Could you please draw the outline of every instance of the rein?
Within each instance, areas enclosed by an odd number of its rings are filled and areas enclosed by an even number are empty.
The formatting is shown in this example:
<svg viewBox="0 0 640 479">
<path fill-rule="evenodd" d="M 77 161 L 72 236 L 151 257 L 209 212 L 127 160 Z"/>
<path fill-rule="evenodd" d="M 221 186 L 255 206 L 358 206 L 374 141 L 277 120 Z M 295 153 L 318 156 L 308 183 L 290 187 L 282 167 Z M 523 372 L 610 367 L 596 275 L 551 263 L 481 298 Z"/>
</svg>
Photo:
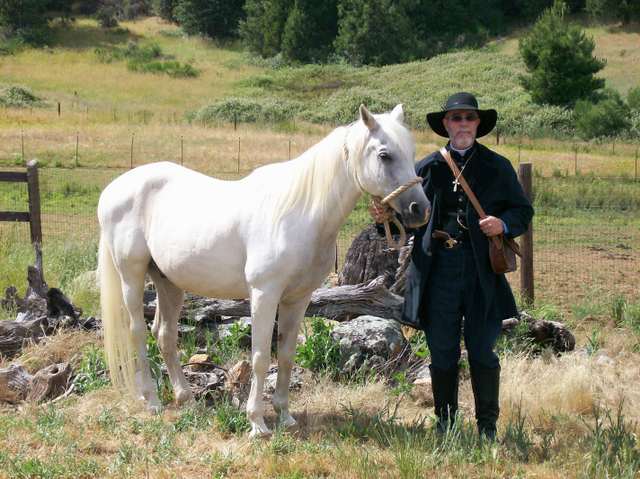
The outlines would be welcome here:
<svg viewBox="0 0 640 479">
<path fill-rule="evenodd" d="M 385 237 L 389 248 L 399 250 L 406 244 L 406 232 L 403 225 L 397 218 L 395 214 L 390 214 L 383 222 L 385 233 Z M 381 199 L 375 195 L 372 199 L 388 207 L 388 203 L 395 199 L 414 185 L 422 183 L 423 178 L 416 176 Z M 399 231 L 400 237 L 398 242 L 394 242 L 390 229 L 389 220 L 391 220 Z M 349 160 L 349 151 L 347 145 L 348 129 L 343 142 L 343 152 L 347 164 Z M 363 194 L 366 192 L 355 174 L 356 184 Z"/>
</svg>

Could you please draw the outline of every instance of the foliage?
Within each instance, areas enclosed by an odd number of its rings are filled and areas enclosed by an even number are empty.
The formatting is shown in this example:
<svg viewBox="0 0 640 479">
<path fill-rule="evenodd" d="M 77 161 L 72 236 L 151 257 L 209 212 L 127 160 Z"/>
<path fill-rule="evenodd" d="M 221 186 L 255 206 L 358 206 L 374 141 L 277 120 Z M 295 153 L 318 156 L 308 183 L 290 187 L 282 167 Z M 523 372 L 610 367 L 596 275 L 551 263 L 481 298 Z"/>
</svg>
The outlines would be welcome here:
<svg viewBox="0 0 640 479">
<path fill-rule="evenodd" d="M 604 79 L 594 78 L 594 74 L 604 67 L 605 62 L 593 57 L 594 41 L 586 36 L 584 32 L 579 26 L 566 23 L 566 4 L 557 0 L 553 6 L 546 10 L 527 35 L 519 41 L 519 50 L 529 74 L 521 77 L 522 85 L 531 95 L 534 102 L 558 105 L 573 105 L 577 100 L 591 98 L 594 92 L 604 86 Z"/>
<path fill-rule="evenodd" d="M 176 5 L 173 10 L 173 13 L 177 22 L 187 34 L 194 35 L 198 34 L 207 36 L 213 38 L 227 38 L 236 36 L 238 32 L 238 26 L 244 14 L 243 7 L 243 0 L 178 0 Z"/>
<path fill-rule="evenodd" d="M 412 46 L 417 39 L 412 35 L 413 30 L 410 17 L 402 2 L 395 2 L 391 0 L 372 1 L 368 0 L 339 0 L 338 5 L 338 34 L 335 40 L 336 55 L 346 58 L 351 63 L 356 65 L 365 64 L 379 65 L 403 62 L 414 58 Z"/>
<path fill-rule="evenodd" d="M 76 391 L 80 394 L 84 394 L 100 388 L 110 383 L 107 374 L 107 366 L 103 350 L 95 346 L 89 346 L 83 353 L 82 359 L 78 368 L 74 383 L 76 387 Z"/>
<path fill-rule="evenodd" d="M 339 371 L 340 355 L 338 343 L 331 336 L 331 327 L 322 317 L 314 317 L 311 322 L 311 330 L 310 335 L 307 330 L 306 323 L 304 328 L 305 342 L 297 346 L 296 351 L 296 362 L 302 366 L 316 372 L 325 372 L 329 374 L 335 374 Z"/>
<path fill-rule="evenodd" d="M 311 0 L 295 0 L 285 23 L 282 38 L 282 52 L 286 58 L 297 61 L 306 62 L 326 59 L 331 51 L 332 43 L 337 33 L 337 15 L 336 0 L 319 2 Z"/>
<path fill-rule="evenodd" d="M 632 20 L 636 20 L 640 19 L 640 2 L 637 0 L 586 0 L 585 5 L 585 11 L 595 19 L 608 21 L 611 20 L 620 20 L 624 24 L 629 24 Z"/>
<path fill-rule="evenodd" d="M 250 324 L 244 325 L 239 322 L 235 322 L 229 330 L 229 334 L 219 340 L 215 345 L 215 349 L 213 353 L 213 360 L 220 364 L 224 364 L 237 357 L 246 345 L 250 344 L 251 326 Z"/>
<path fill-rule="evenodd" d="M 179 0 L 153 0 L 153 11 L 161 18 L 168 21 L 175 21 L 174 10 Z"/>
<path fill-rule="evenodd" d="M 175 78 L 189 78 L 199 76 L 199 71 L 189 64 L 173 60 L 169 57 L 163 54 L 161 47 L 155 43 L 144 45 L 140 45 L 135 42 L 129 42 L 126 47 L 100 47 L 95 49 L 95 53 L 99 60 L 104 63 L 110 63 L 114 61 L 127 61 L 127 68 L 132 71 L 144 73 L 164 73 Z"/>
<path fill-rule="evenodd" d="M 640 111 L 640 86 L 630 89 L 627 94 L 627 103 L 629 107 L 633 110 Z"/>
<path fill-rule="evenodd" d="M 575 110 L 575 122 L 577 131 L 581 137 L 588 139 L 602 137 L 610 137 L 615 136 L 630 127 L 631 125 L 628 119 L 630 112 L 628 107 L 623 101 L 618 93 L 612 90 L 607 90 L 605 94 L 594 103 L 587 100 L 580 100 L 576 103 Z"/>
<path fill-rule="evenodd" d="M 250 425 L 245 412 L 234 406 L 228 398 L 225 398 L 216 405 L 214 415 L 217 428 L 223 433 L 232 434 L 240 434 L 250 430 Z"/>
<path fill-rule="evenodd" d="M 117 0 L 107 0 L 101 4 L 96 12 L 96 18 L 101 27 L 106 29 L 118 27 L 118 15 Z"/>
<path fill-rule="evenodd" d="M 13 85 L 2 89 L 0 89 L 0 106 L 16 108 L 24 108 L 45 106 L 45 102 L 41 98 L 36 95 L 29 89 L 25 87 L 17 85 Z"/>
<path fill-rule="evenodd" d="M 218 121 L 231 122 L 236 121 L 250 123 L 258 122 L 273 123 L 283 122 L 295 118 L 297 112 L 302 108 L 297 102 L 285 101 L 275 101 L 270 99 L 262 100 L 256 100 L 231 97 L 206 106 L 195 112 L 190 115 L 190 119 L 204 124 L 209 124 Z"/>
<path fill-rule="evenodd" d="M 45 42 L 48 33 L 47 30 L 47 3 L 40 0 L 4 0 L 0 2 L 0 34 L 4 31 L 10 37 L 18 37 L 28 43 L 37 44 L 41 44 Z"/>
<path fill-rule="evenodd" d="M 244 7 L 246 18 L 240 24 L 239 31 L 244 44 L 251 52 L 261 55 L 263 57 L 269 57 L 274 56 L 280 52 L 283 32 L 290 8 L 293 4 L 293 0 L 247 0 Z"/>
<path fill-rule="evenodd" d="M 586 471 L 588 477 L 635 477 L 640 471 L 640 450 L 637 446 L 636 429 L 636 424 L 627 420 L 623 413 L 623 402 L 621 401 L 613 418 L 611 412 L 608 408 L 603 411 L 597 403 L 593 409 L 594 425 L 584 422 L 590 433 L 583 440 L 584 444 L 590 449 Z"/>
</svg>

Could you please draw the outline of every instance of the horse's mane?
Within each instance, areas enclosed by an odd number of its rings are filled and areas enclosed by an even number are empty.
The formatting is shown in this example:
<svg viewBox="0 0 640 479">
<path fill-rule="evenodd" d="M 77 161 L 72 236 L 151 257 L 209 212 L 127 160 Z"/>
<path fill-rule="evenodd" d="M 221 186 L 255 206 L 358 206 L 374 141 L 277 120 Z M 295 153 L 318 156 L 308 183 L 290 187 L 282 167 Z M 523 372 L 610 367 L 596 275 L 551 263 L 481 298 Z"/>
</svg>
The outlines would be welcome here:
<svg viewBox="0 0 640 479">
<path fill-rule="evenodd" d="M 347 126 L 338 127 L 322 140 L 313 146 L 299 157 L 286 163 L 286 178 L 281 178 L 287 182 L 286 190 L 281 197 L 277 199 L 273 218 L 276 225 L 293 207 L 300 206 L 302 214 L 312 217 L 326 213 L 328 201 L 332 196 L 339 193 L 332 185 L 335 181 L 335 177 L 339 169 L 346 169 L 361 190 L 362 188 L 357 174 L 358 168 L 358 163 L 362 158 L 362 152 L 369 134 L 367 127 L 359 120 Z M 388 133 L 392 133 L 397 139 L 402 140 L 401 145 L 410 144 L 410 133 L 402 126 L 386 114 L 375 115 L 376 119 Z M 348 150 L 348 159 L 344 154 L 345 145 Z M 343 205 L 339 200 L 338 205 Z M 411 152 L 403 152 L 407 155 Z"/>
<path fill-rule="evenodd" d="M 277 199 L 274 211 L 274 223 L 278 223 L 286 213 L 295 207 L 300 205 L 302 214 L 312 217 L 324 213 L 327 202 L 333 190 L 332 186 L 338 168 L 346 168 L 343 146 L 348 127 L 339 127 L 334 130 L 326 137 L 297 158 L 287 163 L 286 191 Z M 360 158 L 359 151 L 350 151 L 350 158 Z"/>
</svg>

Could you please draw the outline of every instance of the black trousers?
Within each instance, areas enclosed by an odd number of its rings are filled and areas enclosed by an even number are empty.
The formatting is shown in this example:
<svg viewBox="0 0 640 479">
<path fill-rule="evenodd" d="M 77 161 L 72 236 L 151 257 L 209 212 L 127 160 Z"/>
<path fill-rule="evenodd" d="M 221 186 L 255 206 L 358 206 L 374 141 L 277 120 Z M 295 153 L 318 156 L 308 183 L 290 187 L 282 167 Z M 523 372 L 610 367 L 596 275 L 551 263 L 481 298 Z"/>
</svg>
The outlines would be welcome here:
<svg viewBox="0 0 640 479">
<path fill-rule="evenodd" d="M 485 368 L 494 369 L 499 367 L 499 360 L 493 349 L 501 330 L 501 320 L 494 314 L 484 317 L 485 309 L 484 298 L 480 289 L 477 271 L 471 246 L 468 242 L 448 250 L 441 244 L 435 244 L 433 250 L 433 262 L 422 301 L 422 322 L 431 356 L 431 365 L 445 371 L 457 368 L 461 353 L 460 344 L 462 331 L 470 363 Z"/>
</svg>

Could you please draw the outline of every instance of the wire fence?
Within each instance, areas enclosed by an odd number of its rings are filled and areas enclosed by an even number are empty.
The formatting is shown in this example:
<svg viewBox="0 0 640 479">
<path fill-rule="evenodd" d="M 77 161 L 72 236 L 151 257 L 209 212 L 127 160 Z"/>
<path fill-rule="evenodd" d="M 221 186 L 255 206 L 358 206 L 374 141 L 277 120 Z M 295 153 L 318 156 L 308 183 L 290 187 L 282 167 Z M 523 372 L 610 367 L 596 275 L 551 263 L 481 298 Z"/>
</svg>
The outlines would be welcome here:
<svg viewBox="0 0 640 479">
<path fill-rule="evenodd" d="M 571 307 L 597 297 L 618 295 L 637 298 L 640 281 L 640 230 L 637 215 L 612 208 L 586 208 L 567 215 L 561 211 L 536 215 L 533 221 L 535 300 Z M 97 242 L 98 234 L 96 208 L 100 192 L 113 179 L 124 172 L 127 168 L 40 168 L 40 189 L 44 248 L 49 243 Z M 363 198 L 340 232 L 337 244 L 338 259 L 337 268 L 341 268 L 347 251 L 352 241 L 371 221 Z M 28 202 L 26 184 L 0 183 L 0 210 L 26 211 Z M 30 242 L 28 224 L 5 223 L 0 223 L 0 236 L 22 243 Z M 222 172 L 214 176 L 225 179 L 238 179 L 249 172 Z M 519 273 L 510 273 L 508 278 L 515 291 L 519 291 Z M 547 181 L 552 180 L 538 177 L 536 183 Z"/>
</svg>

